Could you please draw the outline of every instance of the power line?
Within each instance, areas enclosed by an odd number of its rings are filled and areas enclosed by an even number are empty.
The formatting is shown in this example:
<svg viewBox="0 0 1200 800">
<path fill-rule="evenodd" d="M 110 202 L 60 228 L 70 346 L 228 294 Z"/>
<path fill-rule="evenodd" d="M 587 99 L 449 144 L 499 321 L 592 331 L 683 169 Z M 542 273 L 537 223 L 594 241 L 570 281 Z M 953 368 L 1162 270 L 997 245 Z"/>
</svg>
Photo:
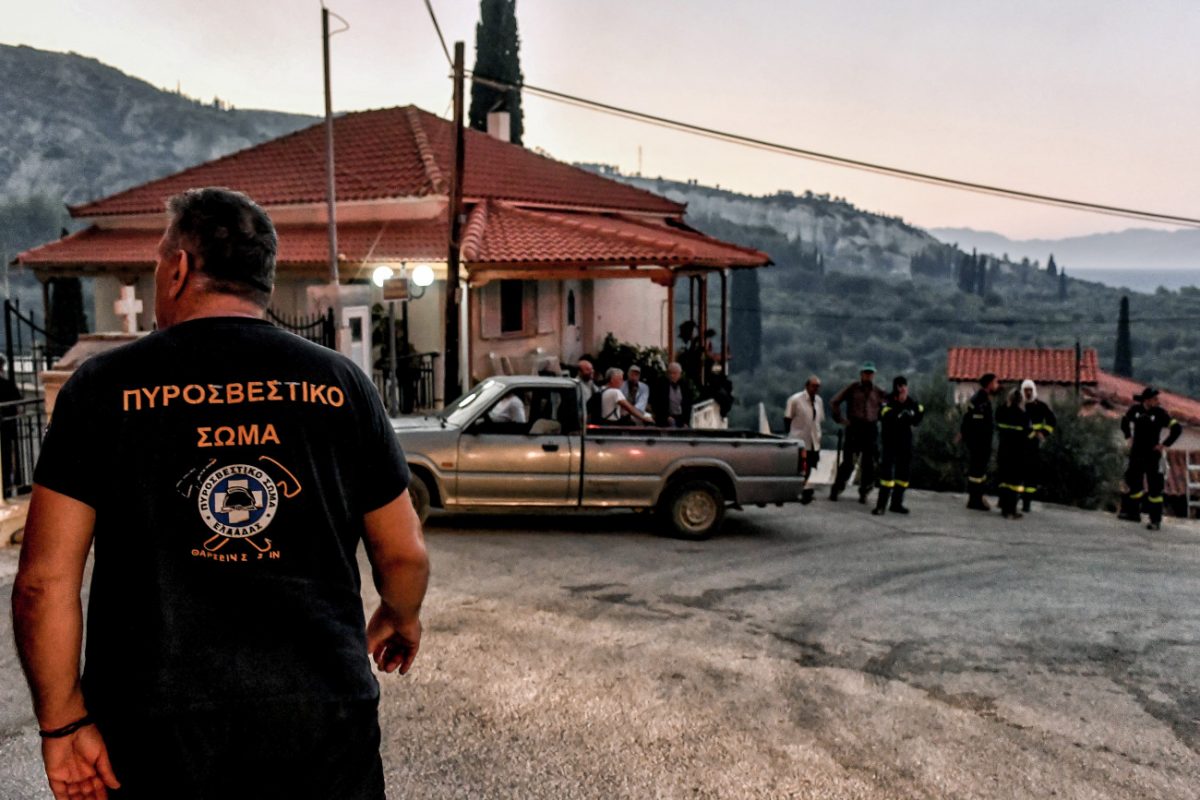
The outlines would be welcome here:
<svg viewBox="0 0 1200 800">
<path fill-rule="evenodd" d="M 453 60 L 443 35 L 438 21 L 430 0 L 425 0 L 425 5 L 449 65 L 453 68 Z"/>
<path fill-rule="evenodd" d="M 538 97 L 708 138 L 817 162 L 920 183 L 1010 199 L 1143 221 L 1163 223 L 1200 228 L 1200 218 L 1155 212 L 1059 197 L 951 178 L 839 156 L 720 130 L 622 107 L 524 83 L 516 84 L 480 77 L 468 71 L 473 81 L 495 89 L 526 91 Z"/>
</svg>

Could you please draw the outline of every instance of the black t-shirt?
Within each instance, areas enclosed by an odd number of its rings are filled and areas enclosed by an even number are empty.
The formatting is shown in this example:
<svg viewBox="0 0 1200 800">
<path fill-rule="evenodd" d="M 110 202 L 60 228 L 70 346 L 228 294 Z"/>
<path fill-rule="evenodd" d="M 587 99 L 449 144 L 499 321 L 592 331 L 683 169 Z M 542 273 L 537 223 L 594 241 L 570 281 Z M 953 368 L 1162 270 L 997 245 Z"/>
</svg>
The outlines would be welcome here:
<svg viewBox="0 0 1200 800">
<path fill-rule="evenodd" d="M 83 690 L 90 708 L 177 712 L 265 701 L 374 698 L 379 691 L 368 660 L 356 551 L 365 513 L 389 503 L 406 489 L 410 474 L 375 387 L 352 361 L 262 321 L 245 318 L 203 318 L 185 322 L 84 362 L 59 393 L 35 473 L 36 483 L 86 503 L 96 511 L 94 568 L 89 603 Z"/>
</svg>

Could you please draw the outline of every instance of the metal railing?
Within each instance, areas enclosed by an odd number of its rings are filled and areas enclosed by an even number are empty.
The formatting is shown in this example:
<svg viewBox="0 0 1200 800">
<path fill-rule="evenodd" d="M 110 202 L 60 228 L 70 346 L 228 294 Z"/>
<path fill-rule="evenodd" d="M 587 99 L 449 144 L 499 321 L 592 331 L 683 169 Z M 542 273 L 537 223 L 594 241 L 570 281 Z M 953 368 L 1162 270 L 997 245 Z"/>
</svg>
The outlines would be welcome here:
<svg viewBox="0 0 1200 800">
<path fill-rule="evenodd" d="M 39 454 L 46 423 L 43 398 L 0 402 L 0 466 L 2 470 L 5 495 L 9 497 L 32 490 L 34 468 Z"/>
<path fill-rule="evenodd" d="M 57 340 L 44 328 L 36 323 L 35 312 L 31 310 L 27 316 L 21 313 L 19 303 L 4 299 L 4 311 L 5 353 L 7 357 L 7 376 L 18 388 L 40 395 L 41 387 L 40 372 L 50 369 L 67 348 L 67 344 Z"/>
<path fill-rule="evenodd" d="M 440 355 L 437 351 L 397 356 L 395 372 L 386 367 L 374 370 L 375 383 L 392 415 L 432 410 L 435 406 L 434 360 Z"/>
</svg>

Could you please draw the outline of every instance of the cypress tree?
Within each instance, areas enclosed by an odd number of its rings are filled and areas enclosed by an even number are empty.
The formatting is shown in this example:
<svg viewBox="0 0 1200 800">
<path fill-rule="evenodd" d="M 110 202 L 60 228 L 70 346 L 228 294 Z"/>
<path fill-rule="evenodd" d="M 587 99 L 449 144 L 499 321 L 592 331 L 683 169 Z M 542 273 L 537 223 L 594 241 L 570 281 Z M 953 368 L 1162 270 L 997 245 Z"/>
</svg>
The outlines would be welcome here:
<svg viewBox="0 0 1200 800">
<path fill-rule="evenodd" d="M 1132 349 L 1129 316 L 1129 301 L 1127 296 L 1123 296 L 1120 302 L 1120 308 L 1117 335 L 1116 348 L 1113 371 L 1116 375 L 1128 378 L 1133 378 Z"/>
<path fill-rule="evenodd" d="M 1046 269 L 1048 274 L 1053 277 L 1053 276 L 1057 276 L 1058 272 L 1057 266 L 1052 253 L 1049 258 L 1048 264 Z"/>
<path fill-rule="evenodd" d="M 975 293 L 981 298 L 985 296 L 987 287 L 987 255 L 980 256 L 974 268 L 976 280 Z"/>
<path fill-rule="evenodd" d="M 732 366 L 739 371 L 749 371 L 758 367 L 761 362 L 761 344 L 762 334 L 761 301 L 757 269 L 739 269 L 733 271 L 731 294 L 730 340 L 732 361 Z"/>
<path fill-rule="evenodd" d="M 1065 302 L 1068 297 L 1068 288 L 1065 268 L 1059 271 L 1058 280 L 1058 298 L 1060 302 Z"/>
<path fill-rule="evenodd" d="M 476 31 L 476 58 L 473 74 L 479 77 L 516 85 L 524 82 L 519 59 L 519 40 L 515 8 L 516 0 L 480 0 L 480 17 Z M 510 113 L 511 141 L 521 145 L 523 134 L 523 115 L 520 90 L 503 90 L 484 85 L 473 80 L 471 88 L 471 102 L 469 112 L 469 124 L 471 128 L 487 132 L 487 114 L 494 110 L 504 110 Z"/>
</svg>

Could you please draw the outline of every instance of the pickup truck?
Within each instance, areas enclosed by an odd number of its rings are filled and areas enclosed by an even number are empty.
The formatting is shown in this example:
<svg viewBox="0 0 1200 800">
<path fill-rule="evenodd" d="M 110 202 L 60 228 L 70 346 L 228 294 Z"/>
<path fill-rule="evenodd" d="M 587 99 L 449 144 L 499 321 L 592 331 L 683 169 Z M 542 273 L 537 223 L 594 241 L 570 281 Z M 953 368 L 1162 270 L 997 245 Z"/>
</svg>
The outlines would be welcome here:
<svg viewBox="0 0 1200 800">
<path fill-rule="evenodd" d="M 579 510 L 620 508 L 657 510 L 675 537 L 705 539 L 719 529 L 727 507 L 792 502 L 800 495 L 805 454 L 799 441 L 748 431 L 675 429 L 586 425 L 581 386 L 567 377 L 505 376 L 486 379 L 435 416 L 396 418 L 392 424 L 406 455 L 412 475 L 410 495 L 422 521 L 431 508 L 478 511 L 509 509 Z"/>
</svg>

